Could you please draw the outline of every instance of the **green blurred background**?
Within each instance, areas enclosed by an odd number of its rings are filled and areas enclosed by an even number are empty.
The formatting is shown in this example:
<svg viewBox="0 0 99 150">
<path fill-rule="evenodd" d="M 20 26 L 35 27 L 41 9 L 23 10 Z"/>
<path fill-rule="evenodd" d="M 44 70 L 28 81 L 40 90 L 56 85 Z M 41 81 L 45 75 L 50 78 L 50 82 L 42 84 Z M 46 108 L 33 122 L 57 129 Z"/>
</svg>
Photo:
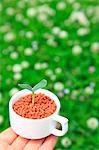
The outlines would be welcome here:
<svg viewBox="0 0 99 150">
<path fill-rule="evenodd" d="M 71 150 L 99 150 L 99 111 L 98 113 L 99 105 L 99 59 L 99 5 L 98 0 L 52 0 L 0 0 L 0 74 L 0 117 L 0 131 L 4 130 L 9 126 L 8 107 L 8 103 L 12 95 L 19 90 L 18 83 L 28 83 L 34 85 L 44 78 L 47 79 L 48 83 L 47 89 L 48 89 L 55 93 L 59 97 L 61 104 L 61 109 L 60 114 L 68 118 L 69 120 L 69 131 L 64 137 L 60 137 L 56 146 L 54 150 L 62 150 L 66 149 Z"/>
</svg>

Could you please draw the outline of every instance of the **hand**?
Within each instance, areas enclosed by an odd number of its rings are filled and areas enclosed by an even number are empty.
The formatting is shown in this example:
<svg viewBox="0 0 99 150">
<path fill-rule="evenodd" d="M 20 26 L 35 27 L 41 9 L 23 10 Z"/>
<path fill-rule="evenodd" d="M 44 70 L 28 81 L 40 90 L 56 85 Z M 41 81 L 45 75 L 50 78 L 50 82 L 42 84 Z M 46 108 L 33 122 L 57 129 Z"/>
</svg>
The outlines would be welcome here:
<svg viewBox="0 0 99 150">
<path fill-rule="evenodd" d="M 52 135 L 51 135 L 46 138 L 41 139 L 37 140 L 29 140 L 21 137 L 15 134 L 11 128 L 9 128 L 7 129 L 1 133 L 0 134 L 0 150 L 53 150 L 55 145 L 57 141 L 57 137 L 56 137 Z"/>
</svg>

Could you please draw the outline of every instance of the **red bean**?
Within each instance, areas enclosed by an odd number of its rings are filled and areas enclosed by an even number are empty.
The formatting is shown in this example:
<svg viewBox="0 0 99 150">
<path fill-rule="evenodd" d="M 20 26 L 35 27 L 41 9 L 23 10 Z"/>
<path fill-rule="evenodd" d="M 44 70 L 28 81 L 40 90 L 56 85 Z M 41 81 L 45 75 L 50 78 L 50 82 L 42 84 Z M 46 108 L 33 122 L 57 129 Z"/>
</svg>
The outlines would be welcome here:
<svg viewBox="0 0 99 150">
<path fill-rule="evenodd" d="M 19 115 L 26 118 L 37 119 L 39 119 L 47 117 L 53 114 L 56 110 L 56 105 L 54 101 L 49 97 L 41 93 L 37 94 L 35 94 L 35 101 L 33 106 L 32 103 L 32 94 L 29 94 L 20 98 L 13 106 L 13 110 Z"/>
</svg>

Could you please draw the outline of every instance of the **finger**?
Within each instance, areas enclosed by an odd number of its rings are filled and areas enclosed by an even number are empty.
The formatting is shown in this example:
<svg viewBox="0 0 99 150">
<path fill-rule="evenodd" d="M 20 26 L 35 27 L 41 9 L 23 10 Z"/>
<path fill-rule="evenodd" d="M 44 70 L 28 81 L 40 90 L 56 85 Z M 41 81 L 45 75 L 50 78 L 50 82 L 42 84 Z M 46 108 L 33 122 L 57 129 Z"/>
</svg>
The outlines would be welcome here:
<svg viewBox="0 0 99 150">
<path fill-rule="evenodd" d="M 30 140 L 25 147 L 24 150 L 38 150 L 44 141 L 46 139 L 42 138 L 44 139 L 34 140 Z"/>
<path fill-rule="evenodd" d="M 14 150 L 18 150 L 16 149 L 21 150 L 25 147 L 25 146 L 29 140 L 21 137 L 19 135 L 18 138 L 11 144 L 13 145 L 11 145 Z"/>
<path fill-rule="evenodd" d="M 4 141 L 0 140 L 0 150 L 12 150 L 10 145 Z"/>
<path fill-rule="evenodd" d="M 59 129 L 60 125 L 60 123 L 57 123 L 57 129 Z"/>
<path fill-rule="evenodd" d="M 8 144 L 12 144 L 12 142 L 17 138 L 17 134 L 16 136 L 15 132 L 12 132 L 14 131 L 10 128 L 7 129 L 1 133 L 0 134 L 0 140 L 2 140 L 8 143 Z"/>
<path fill-rule="evenodd" d="M 54 148 L 58 138 L 56 136 L 52 135 L 48 137 L 47 137 L 45 141 L 39 149 L 40 150 L 53 150 L 53 148 Z"/>
</svg>

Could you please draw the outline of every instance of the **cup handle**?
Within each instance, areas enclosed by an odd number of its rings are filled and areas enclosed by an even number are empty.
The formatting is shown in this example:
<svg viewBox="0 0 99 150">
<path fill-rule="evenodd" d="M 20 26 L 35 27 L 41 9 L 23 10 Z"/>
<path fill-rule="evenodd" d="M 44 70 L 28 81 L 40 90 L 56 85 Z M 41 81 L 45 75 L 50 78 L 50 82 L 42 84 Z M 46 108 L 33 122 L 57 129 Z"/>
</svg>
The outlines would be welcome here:
<svg viewBox="0 0 99 150">
<path fill-rule="evenodd" d="M 63 136 L 68 130 L 68 119 L 59 115 L 55 115 L 55 118 L 53 118 L 54 121 L 59 122 L 62 126 L 62 130 L 57 130 L 59 129 L 54 128 L 51 133 L 52 134 L 56 136 Z"/>
</svg>

